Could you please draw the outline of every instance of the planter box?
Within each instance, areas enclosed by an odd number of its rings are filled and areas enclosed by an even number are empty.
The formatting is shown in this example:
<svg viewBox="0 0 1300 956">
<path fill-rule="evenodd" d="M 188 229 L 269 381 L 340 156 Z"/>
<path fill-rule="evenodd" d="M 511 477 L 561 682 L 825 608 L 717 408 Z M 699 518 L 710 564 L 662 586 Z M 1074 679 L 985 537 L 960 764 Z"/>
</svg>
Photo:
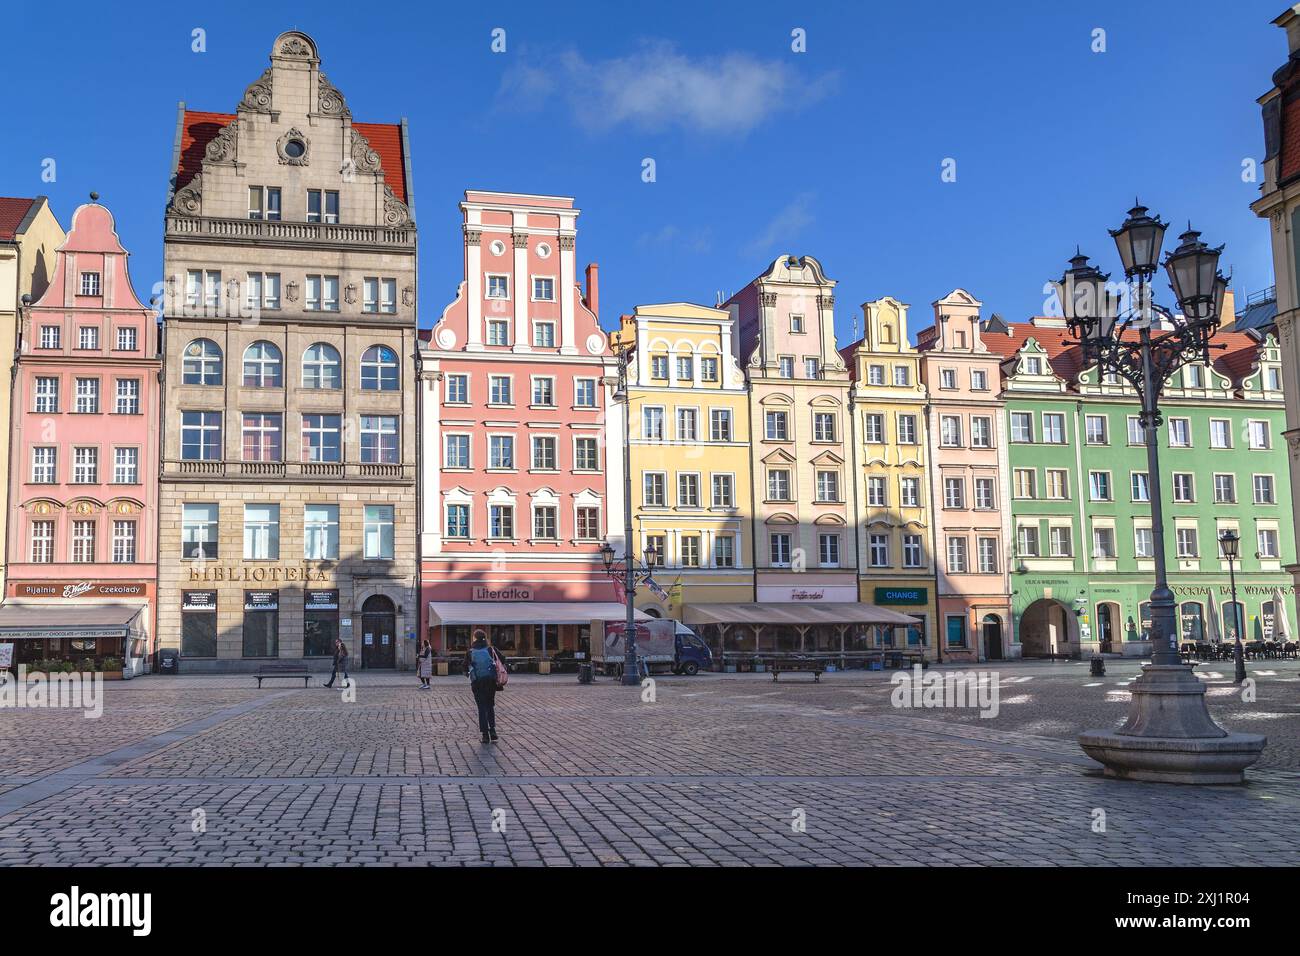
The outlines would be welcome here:
<svg viewBox="0 0 1300 956">
<path fill-rule="evenodd" d="M 551 674 L 551 662 L 548 660 L 543 660 L 538 662 L 538 674 Z"/>
<path fill-rule="evenodd" d="M 434 672 L 436 675 L 441 677 L 448 676 L 449 669 L 448 662 L 444 661 L 437 661 L 434 665 Z"/>
<path fill-rule="evenodd" d="M 112 680 L 123 680 L 123 670 L 115 670 L 113 671 L 101 671 L 103 679 L 107 681 Z"/>
<path fill-rule="evenodd" d="M 737 673 L 737 665 L 729 663 L 724 665 L 724 672 L 729 673 Z"/>
</svg>

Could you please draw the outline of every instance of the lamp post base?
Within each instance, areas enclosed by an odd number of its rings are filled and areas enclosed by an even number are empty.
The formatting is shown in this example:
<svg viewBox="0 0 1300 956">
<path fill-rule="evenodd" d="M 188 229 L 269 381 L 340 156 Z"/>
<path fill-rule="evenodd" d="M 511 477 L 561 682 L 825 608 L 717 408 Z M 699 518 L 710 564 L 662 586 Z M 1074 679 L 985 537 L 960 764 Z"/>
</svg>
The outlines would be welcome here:
<svg viewBox="0 0 1300 956">
<path fill-rule="evenodd" d="M 1263 735 L 1231 733 L 1220 728 L 1209 715 L 1205 702 L 1205 685 L 1194 675 L 1192 664 L 1154 664 L 1144 667 L 1142 676 L 1131 684 L 1132 702 L 1127 723 L 1117 731 L 1088 731 L 1078 737 L 1079 744 L 1087 754 L 1104 765 L 1106 776 L 1122 779 L 1187 784 L 1231 784 L 1244 782 L 1244 770 L 1257 761 L 1267 740 Z"/>
</svg>

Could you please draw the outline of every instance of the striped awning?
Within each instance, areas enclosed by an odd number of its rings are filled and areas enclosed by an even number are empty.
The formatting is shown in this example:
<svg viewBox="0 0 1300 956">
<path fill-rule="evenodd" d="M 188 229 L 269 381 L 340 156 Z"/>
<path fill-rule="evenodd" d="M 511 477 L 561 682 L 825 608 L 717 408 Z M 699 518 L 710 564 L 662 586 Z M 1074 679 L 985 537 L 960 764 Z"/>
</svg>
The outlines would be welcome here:
<svg viewBox="0 0 1300 956">
<path fill-rule="evenodd" d="M 687 605 L 684 612 L 684 621 L 688 624 L 733 624 L 811 626 L 822 624 L 864 624 L 906 626 L 916 624 L 916 618 L 889 609 L 866 603 L 853 602 L 796 603 L 792 602 L 762 602 L 758 603 L 724 603 Z"/>
</svg>

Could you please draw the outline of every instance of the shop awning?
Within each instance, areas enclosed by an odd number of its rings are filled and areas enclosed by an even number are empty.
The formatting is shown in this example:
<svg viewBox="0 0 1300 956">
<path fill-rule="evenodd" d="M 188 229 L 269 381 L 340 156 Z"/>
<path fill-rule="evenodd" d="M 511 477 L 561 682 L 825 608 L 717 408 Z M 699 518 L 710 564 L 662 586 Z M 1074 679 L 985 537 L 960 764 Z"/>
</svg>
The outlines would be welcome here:
<svg viewBox="0 0 1300 956">
<path fill-rule="evenodd" d="M 626 605 L 611 602 L 430 602 L 430 625 L 554 624 L 589 624 L 593 621 L 620 621 L 626 618 Z M 650 616 L 637 609 L 635 616 L 637 620 L 650 620 Z"/>
<path fill-rule="evenodd" d="M 0 606 L 0 639 L 52 639 L 73 638 L 86 639 L 126 637 L 137 617 L 146 609 L 147 605 L 42 603 L 8 602 Z"/>
<path fill-rule="evenodd" d="M 857 602 L 793 603 L 766 602 L 762 603 L 725 603 L 688 605 L 683 613 L 686 624 L 727 624 L 813 626 L 823 624 L 870 624 L 904 626 L 915 624 L 916 618 L 889 609 L 870 604 Z"/>
</svg>

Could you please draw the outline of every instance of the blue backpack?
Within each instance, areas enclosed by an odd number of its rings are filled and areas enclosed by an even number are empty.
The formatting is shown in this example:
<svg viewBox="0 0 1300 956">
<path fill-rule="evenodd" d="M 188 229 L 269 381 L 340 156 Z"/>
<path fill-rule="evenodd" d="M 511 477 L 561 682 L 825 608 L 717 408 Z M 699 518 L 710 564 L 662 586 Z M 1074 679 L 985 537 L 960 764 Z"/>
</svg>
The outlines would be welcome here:
<svg viewBox="0 0 1300 956">
<path fill-rule="evenodd" d="M 471 672 L 473 680 L 490 679 L 495 679 L 496 673 L 496 665 L 490 648 L 485 647 L 471 649 Z"/>
</svg>

